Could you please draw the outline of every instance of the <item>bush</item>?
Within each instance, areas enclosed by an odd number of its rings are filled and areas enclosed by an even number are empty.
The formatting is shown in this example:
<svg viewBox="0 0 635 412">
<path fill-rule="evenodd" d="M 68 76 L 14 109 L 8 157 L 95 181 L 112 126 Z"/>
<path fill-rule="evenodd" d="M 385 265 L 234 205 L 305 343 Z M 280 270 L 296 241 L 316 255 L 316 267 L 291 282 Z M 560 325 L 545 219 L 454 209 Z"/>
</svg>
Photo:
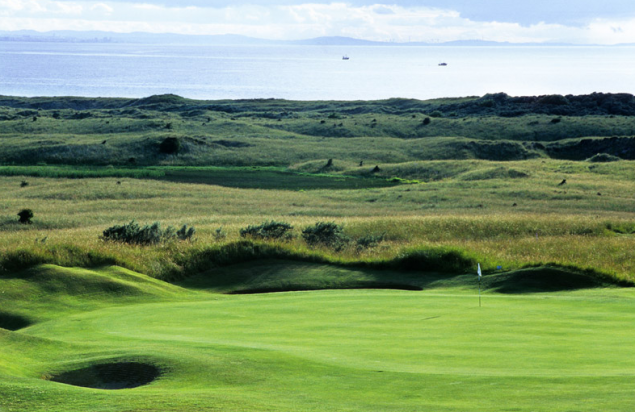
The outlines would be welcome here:
<svg viewBox="0 0 635 412">
<path fill-rule="evenodd" d="M 439 118 L 443 117 L 443 113 L 437 109 L 429 114 L 429 116 L 435 118 Z"/>
<path fill-rule="evenodd" d="M 264 239 L 268 240 L 273 239 L 277 239 L 288 240 L 292 238 L 292 234 L 290 232 L 294 227 L 285 222 L 278 222 L 271 220 L 273 221 L 267 221 L 257 226 L 250 225 L 246 228 L 240 230 L 240 236 L 245 238 L 248 237 L 255 239 Z"/>
<path fill-rule="evenodd" d="M 166 137 L 161 143 L 159 147 L 159 152 L 166 154 L 176 154 L 180 151 L 181 145 L 179 139 L 175 137 Z"/>
<path fill-rule="evenodd" d="M 357 249 L 360 250 L 369 248 L 374 247 L 385 240 L 386 235 L 387 234 L 383 233 L 379 235 L 368 235 L 358 238 L 356 242 Z"/>
<path fill-rule="evenodd" d="M 314 225 L 307 227 L 302 231 L 302 236 L 306 243 L 312 246 L 321 245 L 332 248 L 337 251 L 341 250 L 344 247 L 350 242 L 350 238 L 343 233 L 343 227 L 333 222 L 319 222 Z"/>
<path fill-rule="evenodd" d="M 19 218 L 19 222 L 22 224 L 32 224 L 31 218 L 32 219 L 34 215 L 31 209 L 22 209 L 18 214 Z"/>
<path fill-rule="evenodd" d="M 227 235 L 226 231 L 224 230 L 222 226 L 218 228 L 217 228 L 214 233 L 214 238 L 216 241 L 220 241 L 226 239 Z"/>
<path fill-rule="evenodd" d="M 111 241 L 120 242 L 137 245 L 152 245 L 171 240 L 177 237 L 182 240 L 189 239 L 195 232 L 194 228 L 187 229 L 185 225 L 178 233 L 171 225 L 164 230 L 160 228 L 160 223 L 156 222 L 151 225 L 140 226 L 134 220 L 129 223 L 122 225 L 116 225 L 104 230 L 101 239 L 105 241 Z M 182 231 L 181 235 L 177 234 Z"/>
<path fill-rule="evenodd" d="M 605 153 L 599 153 L 586 160 L 586 161 L 597 163 L 609 162 L 613 162 L 621 160 L 619 157 L 615 156 Z"/>
<path fill-rule="evenodd" d="M 560 95 L 545 95 L 547 96 L 542 96 L 537 99 L 537 103 L 541 105 L 558 105 L 556 106 L 565 105 L 569 105 L 570 103 L 568 99 L 564 96 Z"/>
<path fill-rule="evenodd" d="M 183 241 L 187 240 L 191 241 L 196 231 L 193 226 L 188 228 L 187 225 L 183 225 L 181 229 L 175 233 L 178 239 Z"/>
</svg>

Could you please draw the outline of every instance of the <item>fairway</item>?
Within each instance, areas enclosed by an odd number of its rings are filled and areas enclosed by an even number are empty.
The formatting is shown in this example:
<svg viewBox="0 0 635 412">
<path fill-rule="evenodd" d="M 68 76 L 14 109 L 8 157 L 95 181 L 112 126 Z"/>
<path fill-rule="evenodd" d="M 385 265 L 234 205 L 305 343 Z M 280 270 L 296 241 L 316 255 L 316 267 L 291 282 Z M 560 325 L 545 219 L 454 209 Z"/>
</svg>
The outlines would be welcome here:
<svg viewBox="0 0 635 412">
<path fill-rule="evenodd" d="M 137 274 L 112 268 L 98 273 L 112 273 L 110 282 L 136 285 L 142 293 L 98 284 L 103 292 L 80 295 L 85 302 L 93 301 L 92 310 L 69 310 L 69 299 L 57 303 L 59 315 L 16 332 L 0 331 L 4 352 L 0 359 L 0 409 L 8 411 L 215 411 L 402 411 L 548 411 L 631 411 L 635 405 L 631 395 L 635 379 L 635 291 L 628 288 L 596 288 L 565 292 L 512 294 L 486 292 L 480 309 L 475 288 L 449 287 L 416 291 L 378 290 L 336 290 L 239 295 L 223 295 L 165 286 Z M 160 371 L 157 379 L 135 388 L 108 390 L 72 386 L 53 381 L 79 373 L 80 381 L 89 366 L 114 363 L 121 365 L 147 365 Z M 103 300 L 105 295 L 129 295 L 124 302 Z M 4 291 L 12 292 L 11 279 L 3 279 Z M 59 273 L 56 281 L 80 272 Z"/>
</svg>

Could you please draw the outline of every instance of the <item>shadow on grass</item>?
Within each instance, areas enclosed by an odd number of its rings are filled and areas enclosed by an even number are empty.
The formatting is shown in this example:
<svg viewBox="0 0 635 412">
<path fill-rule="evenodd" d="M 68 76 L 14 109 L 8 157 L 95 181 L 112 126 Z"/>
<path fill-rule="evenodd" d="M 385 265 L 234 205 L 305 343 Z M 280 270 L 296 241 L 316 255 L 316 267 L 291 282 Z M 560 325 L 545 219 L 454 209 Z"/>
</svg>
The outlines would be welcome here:
<svg viewBox="0 0 635 412">
<path fill-rule="evenodd" d="M 529 268 L 493 275 L 483 277 L 483 286 L 487 289 L 506 294 L 516 294 L 550 292 L 569 291 L 599 287 L 608 286 L 608 283 L 595 276 L 590 275 L 553 267 L 538 267 L 534 268 Z"/>
<path fill-rule="evenodd" d="M 216 268 L 192 276 L 179 283 L 182 287 L 232 294 L 247 294 L 334 289 L 388 289 L 418 291 L 423 289 L 425 285 L 446 275 L 430 274 L 422 278 L 420 273 L 409 271 L 380 270 L 361 268 L 344 267 L 328 264 L 279 259 L 263 259 Z"/>
<path fill-rule="evenodd" d="M 235 264 L 206 271 L 190 277 L 178 283 L 183 287 L 219 293 L 236 294 L 246 294 L 336 289 L 387 289 L 417 291 L 428 289 L 446 288 L 477 289 L 478 281 L 475 274 L 462 274 L 418 271 L 412 270 L 384 270 L 295 261 L 279 259 L 267 259 Z M 507 294 L 518 294 L 568 291 L 617 285 L 609 279 L 604 279 L 599 275 L 584 273 L 556 267 L 536 267 L 509 272 L 484 275 L 482 282 L 483 290 Z"/>
<path fill-rule="evenodd" d="M 315 175 L 296 173 L 280 170 L 272 170 L 264 168 L 248 168 L 232 167 L 224 168 L 218 167 L 216 168 L 181 168 L 165 169 L 165 175 L 157 179 L 161 180 L 182 183 L 192 183 L 214 185 L 234 188 L 276 190 L 318 190 L 322 189 L 341 190 L 388 187 L 398 185 L 400 182 L 392 182 L 385 179 L 365 178 L 346 176 Z"/>
</svg>

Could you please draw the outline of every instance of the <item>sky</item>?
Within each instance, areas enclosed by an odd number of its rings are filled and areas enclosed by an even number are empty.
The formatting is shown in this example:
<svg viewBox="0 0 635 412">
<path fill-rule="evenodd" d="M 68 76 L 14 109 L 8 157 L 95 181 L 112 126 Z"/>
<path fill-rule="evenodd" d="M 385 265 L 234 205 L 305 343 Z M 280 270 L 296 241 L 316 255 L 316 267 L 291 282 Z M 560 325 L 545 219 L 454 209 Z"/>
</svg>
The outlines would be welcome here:
<svg viewBox="0 0 635 412">
<path fill-rule="evenodd" d="M 280 40 L 295 40 L 326 36 L 343 36 L 378 41 L 409 42 L 441 42 L 461 40 L 480 40 L 519 43 L 528 42 L 549 42 L 581 44 L 604 44 L 635 43 L 635 0 L 360 0 L 341 1 L 239 0 L 135 0 L 131 1 L 109 0 L 0 0 L 0 31 L 29 30 L 46 31 L 61 30 L 195 34 L 203 35 L 236 34 L 260 38 Z"/>
</svg>

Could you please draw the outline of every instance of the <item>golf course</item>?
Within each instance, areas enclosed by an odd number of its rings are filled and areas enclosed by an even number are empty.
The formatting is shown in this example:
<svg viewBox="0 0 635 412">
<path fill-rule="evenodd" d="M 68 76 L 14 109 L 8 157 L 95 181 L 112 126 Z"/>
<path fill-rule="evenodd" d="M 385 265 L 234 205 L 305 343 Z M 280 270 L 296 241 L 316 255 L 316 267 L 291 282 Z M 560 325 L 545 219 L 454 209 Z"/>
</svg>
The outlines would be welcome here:
<svg viewBox="0 0 635 412">
<path fill-rule="evenodd" d="M 517 98 L 499 94 L 470 98 L 421 101 L 398 99 L 370 102 L 295 102 L 276 100 L 198 101 L 167 95 L 138 99 L 26 98 L 0 97 L 0 412 L 159 411 L 633 411 L 635 407 L 635 99 L 630 95 L 548 96 Z"/>
</svg>

